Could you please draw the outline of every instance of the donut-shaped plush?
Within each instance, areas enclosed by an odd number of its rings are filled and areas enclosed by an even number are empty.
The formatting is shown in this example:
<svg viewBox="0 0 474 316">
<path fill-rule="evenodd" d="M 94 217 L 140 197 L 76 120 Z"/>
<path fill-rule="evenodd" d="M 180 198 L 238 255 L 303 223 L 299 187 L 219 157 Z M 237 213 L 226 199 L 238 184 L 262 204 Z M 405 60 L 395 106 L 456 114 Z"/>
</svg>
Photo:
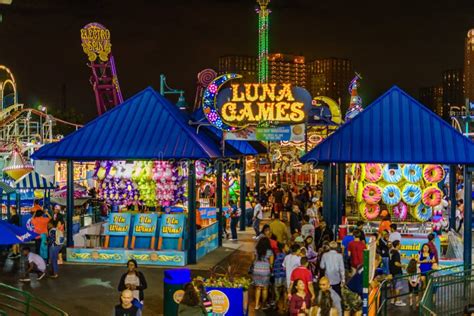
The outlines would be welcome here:
<svg viewBox="0 0 474 316">
<path fill-rule="evenodd" d="M 421 200 L 422 194 L 421 188 L 413 184 L 408 183 L 404 185 L 402 192 L 402 197 L 404 202 L 409 205 L 413 205 L 417 204 Z"/>
<path fill-rule="evenodd" d="M 389 164 L 386 164 L 383 171 L 383 177 L 386 182 L 391 183 L 398 183 L 402 178 L 402 171 L 400 167 L 396 169 L 392 168 L 389 168 Z"/>
<path fill-rule="evenodd" d="M 357 191 L 355 192 L 356 194 L 356 200 L 359 204 L 360 203 L 363 201 L 363 182 L 359 182 L 357 187 Z"/>
<path fill-rule="evenodd" d="M 427 206 L 432 207 L 436 206 L 440 204 L 442 199 L 442 193 L 441 191 L 438 187 L 432 186 L 426 188 L 423 192 L 422 197 L 422 202 Z"/>
<path fill-rule="evenodd" d="M 405 220 L 407 216 L 408 211 L 408 207 L 407 206 L 404 202 L 400 201 L 398 204 L 393 207 L 393 213 L 395 216 L 396 217 L 401 220 Z"/>
<path fill-rule="evenodd" d="M 432 215 L 432 208 L 427 206 L 422 203 L 420 203 L 414 208 L 413 213 L 414 217 L 420 221 L 424 222 L 430 219 Z"/>
<path fill-rule="evenodd" d="M 365 179 L 370 182 L 376 182 L 380 180 L 382 176 L 382 168 L 380 164 L 372 163 L 370 163 L 365 165 Z"/>
<path fill-rule="evenodd" d="M 401 199 L 401 193 L 399 187 L 395 185 L 391 184 L 392 185 L 387 185 L 383 190 L 382 195 L 382 199 L 384 203 L 390 206 L 391 206 L 395 205 L 399 203 Z"/>
<path fill-rule="evenodd" d="M 360 213 L 361 213 L 363 217 L 369 220 L 373 220 L 377 218 L 379 216 L 380 212 L 380 206 L 377 204 L 369 204 L 362 202 L 359 206 Z"/>
<path fill-rule="evenodd" d="M 426 165 L 423 169 L 423 178 L 428 182 L 433 183 L 437 183 L 444 179 L 445 174 L 444 169 L 439 165 Z"/>
<path fill-rule="evenodd" d="M 413 164 L 406 164 L 403 168 L 403 175 L 406 180 L 412 183 L 415 183 L 421 180 L 422 174 L 422 170 L 420 166 L 421 165 Z"/>
<path fill-rule="evenodd" d="M 377 185 L 372 183 L 368 183 L 364 188 L 362 194 L 364 201 L 369 204 L 376 204 L 381 200 L 382 196 L 382 192 L 381 188 Z"/>
</svg>

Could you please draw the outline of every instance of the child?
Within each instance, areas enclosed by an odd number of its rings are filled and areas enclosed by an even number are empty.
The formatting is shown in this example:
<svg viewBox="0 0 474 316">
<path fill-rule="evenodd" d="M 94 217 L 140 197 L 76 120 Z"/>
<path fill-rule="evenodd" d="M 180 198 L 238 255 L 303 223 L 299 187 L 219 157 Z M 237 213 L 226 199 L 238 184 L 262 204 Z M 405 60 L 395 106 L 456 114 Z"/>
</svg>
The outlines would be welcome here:
<svg viewBox="0 0 474 316">
<path fill-rule="evenodd" d="M 417 266 L 417 262 L 416 259 L 411 259 L 406 269 L 406 272 L 411 275 L 408 279 L 409 293 L 410 293 L 409 297 L 410 307 L 414 306 L 413 305 L 413 297 L 417 308 L 419 306 L 418 299 L 418 294 L 420 282 L 420 270 Z"/>
<path fill-rule="evenodd" d="M 281 304 L 280 310 L 286 310 L 286 286 L 287 288 L 286 281 L 286 269 L 282 266 L 286 256 L 289 251 L 289 246 L 286 244 L 278 243 L 279 254 L 276 254 L 273 269 L 274 283 L 275 301 L 277 306 Z M 284 300 L 280 300 L 281 297 Z"/>
<path fill-rule="evenodd" d="M 403 287 L 400 276 L 403 274 L 402 269 L 401 259 L 399 251 L 400 249 L 400 240 L 395 240 L 392 244 L 392 248 L 390 252 L 390 263 L 389 261 L 390 272 L 393 277 L 393 295 L 395 299 L 392 303 L 397 306 L 406 306 L 406 304 L 398 298 L 400 291 Z"/>
</svg>

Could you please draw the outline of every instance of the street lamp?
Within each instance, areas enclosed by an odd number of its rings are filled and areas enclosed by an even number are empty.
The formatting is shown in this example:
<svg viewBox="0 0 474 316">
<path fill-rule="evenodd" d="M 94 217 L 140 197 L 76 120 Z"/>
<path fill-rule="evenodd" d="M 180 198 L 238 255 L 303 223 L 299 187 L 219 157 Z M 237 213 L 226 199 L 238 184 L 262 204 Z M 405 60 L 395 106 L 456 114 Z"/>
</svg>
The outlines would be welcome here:
<svg viewBox="0 0 474 316">
<path fill-rule="evenodd" d="M 166 82 L 166 78 L 164 74 L 160 74 L 160 93 L 163 97 L 166 94 L 178 94 L 180 95 L 176 105 L 180 109 L 186 109 L 187 105 L 187 103 L 185 100 L 184 95 L 184 91 L 182 90 L 173 89 L 168 86 Z"/>
</svg>

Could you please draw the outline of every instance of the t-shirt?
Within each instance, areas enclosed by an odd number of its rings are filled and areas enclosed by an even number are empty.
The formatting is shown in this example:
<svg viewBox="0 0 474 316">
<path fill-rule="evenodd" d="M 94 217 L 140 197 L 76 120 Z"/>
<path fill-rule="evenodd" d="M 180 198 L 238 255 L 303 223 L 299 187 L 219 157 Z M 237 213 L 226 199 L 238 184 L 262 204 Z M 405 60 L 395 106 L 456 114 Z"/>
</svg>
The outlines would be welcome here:
<svg viewBox="0 0 474 316">
<path fill-rule="evenodd" d="M 301 233 L 304 239 L 305 238 L 308 236 L 310 236 L 314 238 L 314 233 L 315 229 L 313 225 L 308 223 L 301 227 Z"/>
<path fill-rule="evenodd" d="M 397 240 L 400 241 L 402 240 L 402 237 L 400 233 L 396 231 L 395 232 L 391 232 L 389 237 L 389 241 L 392 243 Z"/>
<path fill-rule="evenodd" d="M 313 281 L 313 277 L 312 274 L 308 268 L 302 266 L 298 266 L 300 267 L 295 268 L 292 273 L 291 276 L 291 281 L 293 282 L 299 279 L 303 281 L 305 285 L 305 292 L 310 295 L 308 284 Z"/>
<path fill-rule="evenodd" d="M 114 312 L 116 312 L 112 315 L 119 316 L 141 316 L 141 312 L 136 306 L 132 305 L 131 306 L 130 308 L 125 308 L 120 304 L 116 306 L 115 307 Z"/>
<path fill-rule="evenodd" d="M 135 285 L 136 287 L 140 286 L 140 281 L 139 277 L 135 274 L 127 274 L 125 278 L 124 283 L 127 284 Z M 132 293 L 133 293 L 133 297 L 137 299 L 138 300 L 140 300 L 139 294 L 139 290 L 133 290 Z"/>
<path fill-rule="evenodd" d="M 401 263 L 401 260 L 399 251 L 395 250 L 392 250 L 390 254 L 390 259 L 389 263 L 390 273 L 393 275 L 400 275 L 404 272 L 402 272 L 402 267 L 396 266 L 396 263 Z"/>
<path fill-rule="evenodd" d="M 272 239 L 270 239 L 270 245 L 272 250 L 275 255 L 279 253 L 280 253 L 280 251 L 278 247 L 278 242 L 276 240 Z"/>
<path fill-rule="evenodd" d="M 349 243 L 347 250 L 350 252 L 351 256 L 351 266 L 355 268 L 356 268 L 363 263 L 363 252 L 366 248 L 366 244 L 359 240 L 358 241 L 354 240 Z"/>
<path fill-rule="evenodd" d="M 273 220 L 269 225 L 272 232 L 276 237 L 278 242 L 281 243 L 285 243 L 288 239 L 288 231 L 287 227 L 284 223 L 279 220 Z"/>
<path fill-rule="evenodd" d="M 46 270 L 46 266 L 45 262 L 42 257 L 37 254 L 30 252 L 28 255 L 28 262 L 30 263 L 34 263 L 38 269 L 39 270 L 42 272 L 43 272 Z"/>
<path fill-rule="evenodd" d="M 293 254 L 288 254 L 285 258 L 283 262 L 283 266 L 286 270 L 286 274 L 287 288 L 289 287 L 291 280 L 291 275 L 294 269 L 301 265 L 300 264 L 301 257 L 298 256 Z"/>
<path fill-rule="evenodd" d="M 352 242 L 354 240 L 354 236 L 352 235 L 346 235 L 342 240 L 342 242 L 341 243 L 344 248 L 344 255 L 347 256 L 348 256 L 348 249 L 347 249 L 350 242 Z"/>
<path fill-rule="evenodd" d="M 380 222 L 379 230 L 377 231 L 381 232 L 385 230 L 388 230 L 386 231 L 390 232 L 390 228 L 391 222 L 387 220 L 384 220 Z"/>
<path fill-rule="evenodd" d="M 275 278 L 285 278 L 286 276 L 286 271 L 284 267 L 283 268 L 283 263 L 286 256 L 286 254 L 281 252 L 282 253 L 278 253 L 275 257 L 273 268 L 273 274 Z"/>
<path fill-rule="evenodd" d="M 48 217 L 33 217 L 31 221 L 34 226 L 35 230 L 36 233 L 40 235 L 44 233 L 47 234 L 48 232 L 48 230 L 47 225 L 50 220 Z"/>
<path fill-rule="evenodd" d="M 254 213 L 253 216 L 258 219 L 263 219 L 262 205 L 260 203 L 256 204 L 256 205 L 254 209 Z"/>
</svg>

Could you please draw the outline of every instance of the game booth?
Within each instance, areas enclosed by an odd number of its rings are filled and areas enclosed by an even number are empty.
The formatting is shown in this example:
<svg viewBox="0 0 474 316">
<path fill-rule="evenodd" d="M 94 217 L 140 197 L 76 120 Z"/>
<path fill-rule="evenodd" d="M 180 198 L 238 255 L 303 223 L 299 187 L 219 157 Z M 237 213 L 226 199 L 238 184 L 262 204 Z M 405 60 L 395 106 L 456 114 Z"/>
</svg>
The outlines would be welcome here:
<svg viewBox="0 0 474 316">
<path fill-rule="evenodd" d="M 108 213 L 107 221 L 85 235 L 89 242 L 81 242 L 77 235 L 67 232 L 67 260 L 71 262 L 92 263 L 124 263 L 133 258 L 140 264 L 171 266 L 181 266 L 192 264 L 221 245 L 221 228 L 218 224 L 229 198 L 216 193 L 225 191 L 223 185 L 236 183 L 235 173 L 227 171 L 224 166 L 230 155 L 237 158 L 242 153 L 231 146 L 226 146 L 224 159 L 218 143 L 201 132 L 198 136 L 195 128 L 188 124 L 188 117 L 166 99 L 151 88 L 147 88 L 60 141 L 41 148 L 31 156 L 36 160 L 54 160 L 66 162 L 67 175 L 66 210 L 67 226 L 71 227 L 74 203 L 74 178 L 73 161 L 95 161 L 94 179 L 97 198 L 103 201 Z M 200 207 L 196 210 L 196 202 L 200 202 Z"/>
</svg>

